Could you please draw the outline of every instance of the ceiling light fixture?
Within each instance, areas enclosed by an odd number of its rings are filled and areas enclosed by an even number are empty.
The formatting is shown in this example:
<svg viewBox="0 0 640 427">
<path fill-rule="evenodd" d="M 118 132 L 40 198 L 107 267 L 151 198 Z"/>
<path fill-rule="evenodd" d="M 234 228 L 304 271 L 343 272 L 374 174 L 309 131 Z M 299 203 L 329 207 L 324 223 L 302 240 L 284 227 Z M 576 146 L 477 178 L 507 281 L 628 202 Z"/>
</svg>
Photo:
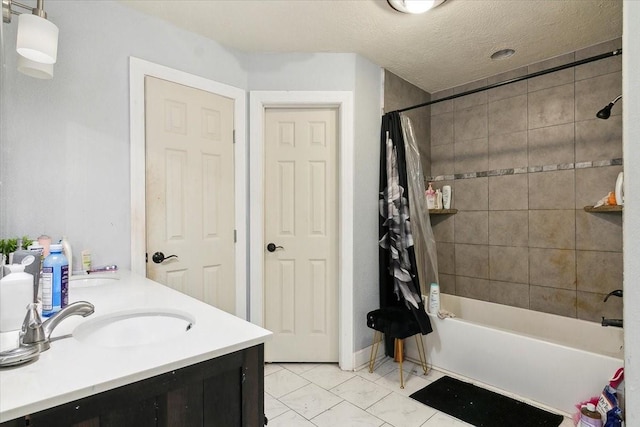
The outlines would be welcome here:
<svg viewBox="0 0 640 427">
<path fill-rule="evenodd" d="M 499 50 L 493 53 L 490 58 L 493 60 L 500 60 L 508 58 L 515 54 L 515 50 L 510 48 L 505 49 Z"/>
<path fill-rule="evenodd" d="M 4 23 L 11 23 L 12 14 L 19 15 L 18 23 L 16 51 L 20 56 L 17 68 L 22 72 L 33 77 L 49 79 L 53 77 L 53 65 L 57 60 L 58 36 L 58 27 L 47 19 L 47 15 L 44 9 L 44 0 L 38 0 L 35 9 L 12 0 L 2 0 L 3 18 Z M 12 9 L 12 5 L 32 12 L 30 14 L 17 12 Z"/>
<path fill-rule="evenodd" d="M 390 6 L 394 9 L 400 12 L 404 13 L 415 14 L 419 14 L 424 13 L 433 8 L 441 4 L 447 0 L 387 0 Z"/>
</svg>

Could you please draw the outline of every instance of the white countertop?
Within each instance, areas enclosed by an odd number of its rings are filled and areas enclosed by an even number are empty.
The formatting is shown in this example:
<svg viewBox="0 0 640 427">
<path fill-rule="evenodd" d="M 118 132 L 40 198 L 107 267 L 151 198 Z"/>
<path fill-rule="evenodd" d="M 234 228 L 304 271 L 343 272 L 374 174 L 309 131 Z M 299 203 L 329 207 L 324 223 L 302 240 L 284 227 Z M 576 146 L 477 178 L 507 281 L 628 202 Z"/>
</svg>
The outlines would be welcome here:
<svg viewBox="0 0 640 427">
<path fill-rule="evenodd" d="M 271 332 L 162 285 L 127 271 L 119 271 L 116 275 L 120 280 L 110 280 L 98 286 L 77 287 L 71 282 L 69 293 L 69 303 L 84 300 L 95 304 L 95 313 L 87 317 L 72 316 L 61 322 L 52 334 L 51 348 L 41 354 L 38 360 L 21 366 L 0 369 L 0 422 L 6 421 L 151 377 L 263 343 L 270 337 Z M 169 340 L 150 344 L 125 347 L 107 347 L 82 342 L 72 336 L 74 329 L 81 324 L 97 317 L 120 311 L 138 309 L 178 310 L 189 314 L 195 321 L 190 331 Z"/>
</svg>

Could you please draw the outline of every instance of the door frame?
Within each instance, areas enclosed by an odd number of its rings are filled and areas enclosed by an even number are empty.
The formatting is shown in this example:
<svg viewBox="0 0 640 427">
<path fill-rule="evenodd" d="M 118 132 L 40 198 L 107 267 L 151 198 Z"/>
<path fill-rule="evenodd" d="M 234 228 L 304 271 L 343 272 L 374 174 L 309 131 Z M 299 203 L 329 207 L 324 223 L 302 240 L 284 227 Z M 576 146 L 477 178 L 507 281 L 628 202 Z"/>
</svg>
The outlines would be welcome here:
<svg viewBox="0 0 640 427">
<path fill-rule="evenodd" d="M 329 107 L 338 109 L 339 142 L 338 153 L 338 198 L 339 202 L 338 223 L 338 310 L 339 367 L 344 370 L 354 370 L 353 303 L 353 208 L 354 186 L 354 129 L 353 92 L 347 91 L 250 91 L 250 189 L 249 200 L 251 245 L 249 249 L 250 265 L 250 321 L 256 325 L 264 326 L 263 294 L 264 282 L 264 191 L 263 187 L 264 165 L 264 132 L 265 108 L 288 108 Z"/>
<path fill-rule="evenodd" d="M 247 161 L 246 144 L 246 91 L 241 89 L 134 57 L 130 57 L 129 79 L 130 83 L 130 150 L 131 214 L 131 270 L 146 277 L 146 215 L 145 192 L 145 101 L 144 76 L 151 76 L 205 91 L 234 100 L 234 144 L 235 228 L 236 232 L 235 255 L 235 280 L 236 316 L 247 319 L 247 299 L 246 268 L 247 264 L 246 247 L 247 229 L 246 225 L 247 211 L 247 193 L 246 170 Z"/>
</svg>

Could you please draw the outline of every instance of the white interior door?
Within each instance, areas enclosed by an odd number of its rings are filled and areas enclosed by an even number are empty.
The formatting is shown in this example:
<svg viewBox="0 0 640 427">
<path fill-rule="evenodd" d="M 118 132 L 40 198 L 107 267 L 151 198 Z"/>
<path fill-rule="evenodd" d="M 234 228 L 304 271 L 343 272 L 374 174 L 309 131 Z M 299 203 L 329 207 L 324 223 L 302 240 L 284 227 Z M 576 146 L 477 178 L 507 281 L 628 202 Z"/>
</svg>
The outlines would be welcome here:
<svg viewBox="0 0 640 427">
<path fill-rule="evenodd" d="M 234 200 L 233 100 L 212 93 L 156 78 L 147 76 L 145 82 L 146 182 L 146 244 L 148 255 L 147 276 L 152 279 L 231 313 L 235 313 Z M 155 263 L 153 254 L 161 251 L 166 258 L 163 262 Z M 178 257 L 168 258 L 171 254 Z"/>
<path fill-rule="evenodd" d="M 266 343 L 265 360 L 273 362 L 338 362 L 338 216 L 337 155 L 338 149 L 337 108 L 286 109 L 282 108 L 267 108 L 265 112 L 264 159 L 264 241 L 275 246 L 264 250 L 264 326 L 274 333 L 273 339 Z"/>
</svg>

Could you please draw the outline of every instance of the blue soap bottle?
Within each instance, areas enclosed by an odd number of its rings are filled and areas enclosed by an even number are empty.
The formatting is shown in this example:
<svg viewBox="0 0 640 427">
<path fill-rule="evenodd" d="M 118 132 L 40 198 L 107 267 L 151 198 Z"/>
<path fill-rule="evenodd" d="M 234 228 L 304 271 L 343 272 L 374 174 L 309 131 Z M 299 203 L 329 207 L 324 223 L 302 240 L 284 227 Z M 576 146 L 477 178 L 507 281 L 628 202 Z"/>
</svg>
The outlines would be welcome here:
<svg viewBox="0 0 640 427">
<path fill-rule="evenodd" d="M 50 249 L 50 253 L 45 259 L 43 263 L 42 276 L 42 314 L 45 318 L 51 316 L 65 307 L 68 303 L 68 287 L 69 269 L 68 262 L 62 251 L 62 244 L 51 244 Z"/>
</svg>

